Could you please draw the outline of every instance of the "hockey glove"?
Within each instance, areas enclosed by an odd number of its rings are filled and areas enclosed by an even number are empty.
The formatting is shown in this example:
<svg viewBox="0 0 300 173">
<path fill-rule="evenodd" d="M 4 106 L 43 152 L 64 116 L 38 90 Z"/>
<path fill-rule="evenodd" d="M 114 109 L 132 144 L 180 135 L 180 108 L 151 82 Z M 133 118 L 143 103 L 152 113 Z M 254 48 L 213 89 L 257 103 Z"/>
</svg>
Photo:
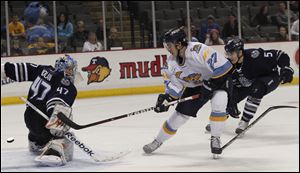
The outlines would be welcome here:
<svg viewBox="0 0 300 173">
<path fill-rule="evenodd" d="M 208 81 L 203 81 L 203 85 L 200 87 L 200 91 L 201 97 L 210 98 L 211 98 L 214 90 L 214 86 L 212 82 Z"/>
<path fill-rule="evenodd" d="M 54 110 L 50 118 L 50 119 L 46 125 L 46 128 L 49 129 L 51 134 L 56 137 L 63 137 L 65 133 L 69 131 L 70 127 L 64 124 L 57 116 L 60 113 L 62 113 L 71 119 L 72 119 L 72 109 L 69 107 L 62 105 L 57 104 L 54 108 Z"/>
<path fill-rule="evenodd" d="M 284 67 L 280 69 L 280 78 L 282 82 L 282 84 L 289 83 L 291 83 L 293 79 L 294 70 L 290 67 Z"/>
<path fill-rule="evenodd" d="M 174 101 L 176 99 L 172 98 L 169 94 L 160 94 L 158 97 L 156 104 L 156 108 L 155 106 L 154 110 L 156 113 L 167 112 L 169 108 L 169 106 L 165 106 L 164 104 L 168 102 Z"/>
</svg>

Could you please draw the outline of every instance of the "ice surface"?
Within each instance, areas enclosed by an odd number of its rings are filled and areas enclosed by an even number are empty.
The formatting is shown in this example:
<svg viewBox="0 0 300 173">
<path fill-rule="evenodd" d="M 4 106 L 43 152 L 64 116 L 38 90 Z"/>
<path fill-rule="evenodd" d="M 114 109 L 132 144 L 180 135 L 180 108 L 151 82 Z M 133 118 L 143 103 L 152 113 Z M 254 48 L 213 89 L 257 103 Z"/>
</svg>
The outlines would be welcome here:
<svg viewBox="0 0 300 173">
<path fill-rule="evenodd" d="M 142 147 L 153 140 L 159 131 L 162 124 L 171 114 L 174 108 L 165 113 L 157 114 L 153 112 L 149 112 L 86 129 L 75 131 L 79 138 L 100 154 L 109 154 L 124 150 L 131 149 L 131 153 L 125 157 L 115 162 L 98 164 L 84 154 L 76 148 L 74 157 L 74 161 L 63 167 L 57 168 L 37 167 L 33 161 L 34 156 L 27 151 L 27 130 L 24 123 L 23 113 L 26 105 L 1 106 L 1 171 L 116 171 L 299 171 L 299 109 L 281 109 L 272 111 L 247 132 L 244 138 L 237 140 L 225 150 L 219 160 L 213 160 L 209 146 L 209 134 L 204 134 L 210 111 L 210 106 L 208 102 L 198 113 L 198 118 L 192 119 L 180 129 L 174 137 L 165 143 L 152 155 L 143 154 Z M 73 108 L 75 121 L 80 124 L 84 124 L 127 113 L 137 110 L 150 107 L 156 102 L 157 94 L 141 95 L 110 97 L 77 100 Z M 299 106 L 299 86 L 285 86 L 278 89 L 264 98 L 259 109 L 256 117 L 270 106 L 279 105 L 288 105 Z M 231 117 L 227 122 L 226 129 L 222 138 L 223 145 L 234 136 L 234 130 L 239 122 Z M 15 141 L 11 143 L 5 142 L 8 137 L 14 137 Z M 244 101 L 238 105 L 241 111 L 244 106 Z"/>
</svg>

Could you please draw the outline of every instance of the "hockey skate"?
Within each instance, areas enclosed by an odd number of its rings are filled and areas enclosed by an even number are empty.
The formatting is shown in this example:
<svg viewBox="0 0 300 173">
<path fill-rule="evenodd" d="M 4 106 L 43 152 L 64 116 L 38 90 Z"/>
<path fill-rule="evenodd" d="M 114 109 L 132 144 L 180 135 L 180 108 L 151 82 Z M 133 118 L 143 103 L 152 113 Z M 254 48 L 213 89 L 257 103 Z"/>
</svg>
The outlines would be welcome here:
<svg viewBox="0 0 300 173">
<path fill-rule="evenodd" d="M 154 141 L 144 146 L 143 149 L 146 154 L 150 154 L 159 148 L 159 147 L 163 144 L 159 142 L 155 139 Z"/>
<path fill-rule="evenodd" d="M 238 127 L 235 131 L 236 134 L 240 134 L 240 138 L 241 137 L 244 135 L 244 131 L 243 133 L 244 129 L 246 129 L 248 127 L 249 123 L 250 122 L 246 122 L 242 120 L 241 120 L 238 125 Z"/>
<path fill-rule="evenodd" d="M 220 154 L 222 153 L 222 150 L 220 137 L 211 136 L 211 151 L 213 155 L 214 160 L 215 159 L 218 159 Z"/>
</svg>

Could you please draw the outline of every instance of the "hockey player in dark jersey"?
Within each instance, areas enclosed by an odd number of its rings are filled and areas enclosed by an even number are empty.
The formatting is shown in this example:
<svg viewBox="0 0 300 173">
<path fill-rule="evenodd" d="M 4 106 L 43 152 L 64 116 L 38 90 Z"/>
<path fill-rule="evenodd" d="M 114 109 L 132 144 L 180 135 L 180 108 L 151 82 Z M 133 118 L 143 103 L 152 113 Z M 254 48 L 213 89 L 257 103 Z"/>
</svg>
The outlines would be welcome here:
<svg viewBox="0 0 300 173">
<path fill-rule="evenodd" d="M 77 63 L 73 58 L 66 54 L 65 56 L 58 58 L 55 63 L 55 67 L 49 66 L 30 64 L 32 63 L 9 63 L 1 64 L 1 79 L 9 78 L 17 82 L 23 82 L 28 81 L 33 82 L 28 93 L 28 100 L 40 110 L 49 117 L 49 122 L 45 119 L 29 106 L 27 107 L 24 115 L 25 117 L 25 124 L 29 131 L 28 137 L 29 143 L 29 151 L 38 155 L 43 153 L 43 156 L 39 158 L 39 162 L 46 165 L 50 165 L 53 163 L 53 159 L 57 161 L 57 159 L 62 166 L 73 159 L 73 144 L 63 137 L 70 128 L 59 121 L 56 115 L 60 112 L 64 113 L 70 118 L 72 118 L 71 108 L 77 95 L 77 90 L 73 83 L 74 83 L 75 77 L 77 73 Z"/>
<path fill-rule="evenodd" d="M 238 39 L 233 39 L 228 42 L 225 46 L 225 50 L 229 60 L 231 61 L 235 68 L 233 70 L 233 82 L 234 86 L 232 94 L 232 101 L 230 101 L 227 107 L 227 111 L 231 116 L 235 118 L 239 118 L 240 112 L 237 107 L 237 103 L 247 98 L 246 102 L 241 119 L 237 128 L 235 131 L 237 134 L 241 133 L 248 125 L 250 120 L 252 119 L 256 112 L 261 102 L 262 98 L 268 94 L 273 91 L 278 87 L 280 83 L 283 84 L 292 82 L 293 78 L 294 71 L 290 66 L 290 59 L 288 55 L 284 52 L 280 50 L 276 50 L 272 49 L 268 50 L 265 50 L 261 48 L 255 49 L 244 49 L 244 44 L 242 40 Z"/>
</svg>

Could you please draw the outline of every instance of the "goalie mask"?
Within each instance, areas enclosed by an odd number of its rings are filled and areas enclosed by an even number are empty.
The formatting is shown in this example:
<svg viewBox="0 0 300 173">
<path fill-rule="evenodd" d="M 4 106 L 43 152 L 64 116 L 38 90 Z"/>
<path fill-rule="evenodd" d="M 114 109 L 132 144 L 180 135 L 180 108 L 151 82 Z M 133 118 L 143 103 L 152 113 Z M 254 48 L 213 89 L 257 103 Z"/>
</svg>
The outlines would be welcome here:
<svg viewBox="0 0 300 173">
<path fill-rule="evenodd" d="M 79 75 L 78 74 L 77 69 L 77 61 L 75 59 L 68 55 L 65 55 L 65 56 L 58 58 L 55 63 L 55 71 L 62 72 L 63 72 L 65 77 L 71 80 L 71 81 L 73 84 L 75 80 L 75 76 Z"/>
</svg>

